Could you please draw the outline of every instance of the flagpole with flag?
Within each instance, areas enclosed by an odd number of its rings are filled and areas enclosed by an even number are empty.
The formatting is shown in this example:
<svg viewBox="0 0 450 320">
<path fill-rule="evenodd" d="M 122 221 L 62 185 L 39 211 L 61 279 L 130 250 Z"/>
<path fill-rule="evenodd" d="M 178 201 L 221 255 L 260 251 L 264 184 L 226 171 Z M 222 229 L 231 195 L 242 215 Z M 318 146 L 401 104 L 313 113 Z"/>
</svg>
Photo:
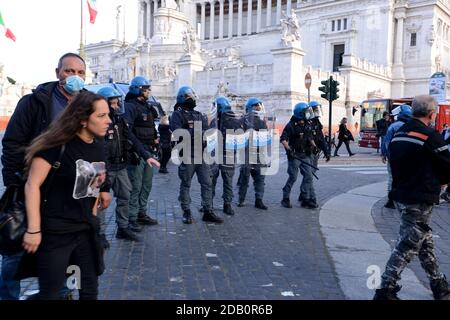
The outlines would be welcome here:
<svg viewBox="0 0 450 320">
<path fill-rule="evenodd" d="M 8 28 L 7 28 L 5 24 L 0 10 L 0 28 L 4 29 L 5 33 L 3 34 L 8 38 L 15 42 L 16 40 L 16 38 L 12 31 Z"/>
<path fill-rule="evenodd" d="M 94 24 L 97 14 L 96 0 L 87 0 L 88 7 L 89 11 L 90 19 L 90 23 Z"/>
<path fill-rule="evenodd" d="M 80 43 L 79 52 L 80 56 L 84 59 L 85 58 L 85 54 L 83 38 L 83 0 L 80 0 L 81 12 L 80 16 L 81 20 L 80 25 Z"/>
</svg>

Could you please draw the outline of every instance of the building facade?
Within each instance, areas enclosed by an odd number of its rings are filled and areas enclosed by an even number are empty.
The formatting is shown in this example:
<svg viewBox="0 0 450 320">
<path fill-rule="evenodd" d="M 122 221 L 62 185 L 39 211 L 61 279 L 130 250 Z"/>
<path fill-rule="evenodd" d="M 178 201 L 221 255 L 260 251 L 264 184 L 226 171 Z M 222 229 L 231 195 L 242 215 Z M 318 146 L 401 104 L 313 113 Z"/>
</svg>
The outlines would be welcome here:
<svg viewBox="0 0 450 320">
<path fill-rule="evenodd" d="M 333 123 L 337 123 L 343 115 L 352 119 L 352 107 L 369 98 L 407 97 L 428 93 L 429 78 L 436 70 L 450 74 L 450 1 L 446 0 L 219 0 L 138 0 L 138 36 L 135 43 L 129 44 L 116 40 L 86 45 L 86 53 L 95 82 L 106 82 L 110 79 L 119 82 L 127 82 L 136 75 L 145 75 L 151 79 L 153 91 L 166 109 L 170 111 L 174 103 L 177 88 L 182 85 L 191 85 L 200 97 L 200 107 L 206 108 L 216 94 L 226 94 L 239 105 L 249 96 L 258 96 L 264 101 L 269 113 L 276 113 L 279 118 L 287 118 L 296 102 L 307 99 L 308 93 L 304 85 L 305 74 L 309 72 L 312 78 L 310 97 L 326 105 L 318 90 L 320 83 L 331 75 L 340 82 L 340 98 L 334 102 Z M 328 108 L 324 108 L 325 118 Z"/>
</svg>

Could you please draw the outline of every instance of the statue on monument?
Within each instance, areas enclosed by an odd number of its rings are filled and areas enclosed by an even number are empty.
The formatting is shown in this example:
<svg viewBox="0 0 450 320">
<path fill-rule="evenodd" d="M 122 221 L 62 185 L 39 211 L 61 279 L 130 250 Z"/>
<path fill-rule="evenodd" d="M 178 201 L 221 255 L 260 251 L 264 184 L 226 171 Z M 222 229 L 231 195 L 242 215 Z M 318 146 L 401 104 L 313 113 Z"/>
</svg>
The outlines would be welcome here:
<svg viewBox="0 0 450 320">
<path fill-rule="evenodd" d="M 192 54 L 197 52 L 198 48 L 197 40 L 198 41 L 195 31 L 190 24 L 188 24 L 186 29 L 183 33 L 183 48 L 187 55 Z"/>
<path fill-rule="evenodd" d="M 286 46 L 293 42 L 302 40 L 301 39 L 300 34 L 300 27 L 297 15 L 296 14 L 294 9 L 292 9 L 291 12 L 291 16 L 287 16 L 286 12 L 282 11 L 283 18 L 281 19 L 280 20 L 282 28 L 282 40 L 284 44 Z"/>
<path fill-rule="evenodd" d="M 165 0 L 166 8 L 177 10 L 178 8 L 178 4 L 173 0 Z"/>
</svg>

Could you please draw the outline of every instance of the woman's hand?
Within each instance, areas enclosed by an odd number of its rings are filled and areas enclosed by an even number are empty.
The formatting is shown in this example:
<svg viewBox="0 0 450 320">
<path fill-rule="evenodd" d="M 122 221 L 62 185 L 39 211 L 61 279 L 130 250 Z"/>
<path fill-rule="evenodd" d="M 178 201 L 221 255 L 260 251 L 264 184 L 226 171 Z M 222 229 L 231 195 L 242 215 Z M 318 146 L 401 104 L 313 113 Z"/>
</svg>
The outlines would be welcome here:
<svg viewBox="0 0 450 320">
<path fill-rule="evenodd" d="M 35 253 L 37 250 L 41 242 L 42 238 L 42 237 L 41 233 L 31 234 L 26 232 L 23 239 L 23 247 L 27 253 Z"/>
</svg>

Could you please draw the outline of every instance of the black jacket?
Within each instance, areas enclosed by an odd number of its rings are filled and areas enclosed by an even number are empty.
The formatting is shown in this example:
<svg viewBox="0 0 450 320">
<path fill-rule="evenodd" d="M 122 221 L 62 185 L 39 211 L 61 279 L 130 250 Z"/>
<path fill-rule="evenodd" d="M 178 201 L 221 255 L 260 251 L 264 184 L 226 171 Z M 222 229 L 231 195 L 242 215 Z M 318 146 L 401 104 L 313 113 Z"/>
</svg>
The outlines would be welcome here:
<svg viewBox="0 0 450 320">
<path fill-rule="evenodd" d="M 1 159 L 3 167 L 2 172 L 4 186 L 20 183 L 17 177 L 16 173 L 23 174 L 24 165 L 25 149 L 31 142 L 36 137 L 48 127 L 51 121 L 52 99 L 53 92 L 59 83 L 55 81 L 39 85 L 32 93 L 25 96 L 20 99 L 6 129 L 2 142 L 3 148 Z"/>
<path fill-rule="evenodd" d="M 427 126 L 417 119 L 413 119 L 401 127 L 394 136 L 389 145 L 390 163 L 393 178 L 392 189 L 390 195 L 393 200 L 403 203 L 410 204 L 424 203 L 431 204 L 438 204 L 441 186 L 450 182 L 450 154 L 447 146 L 439 133 L 433 129 Z"/>
<path fill-rule="evenodd" d="M 128 159 L 128 154 L 130 150 L 131 144 L 129 141 L 129 130 L 128 125 L 124 119 L 119 115 L 115 114 L 113 110 L 112 111 L 110 107 L 110 117 L 112 121 L 108 129 L 108 131 L 105 137 L 105 142 L 106 160 L 107 170 L 116 171 L 122 170 L 127 167 Z"/>
<path fill-rule="evenodd" d="M 313 133 L 309 124 L 305 120 L 301 120 L 293 116 L 283 130 L 282 134 L 280 137 L 280 142 L 287 141 L 291 149 L 298 153 L 304 153 L 308 155 L 311 155 L 313 151 Z M 290 155 L 288 155 L 288 159 L 291 159 Z"/>
<path fill-rule="evenodd" d="M 379 137 L 384 137 L 387 133 L 388 128 L 391 123 L 390 121 L 386 121 L 383 117 L 382 119 L 376 121 L 377 135 Z"/>
<path fill-rule="evenodd" d="M 323 126 L 320 121 L 318 117 L 309 120 L 312 132 L 314 142 L 316 146 L 319 150 L 314 150 L 318 153 L 321 149 L 323 151 L 325 156 L 329 156 L 329 149 L 324 136 L 323 131 Z"/>
<path fill-rule="evenodd" d="M 152 157 L 155 157 L 154 140 L 158 138 L 158 136 L 154 121 L 157 116 L 156 110 L 145 102 L 140 101 L 137 99 L 131 99 L 125 102 L 125 111 L 124 118 L 129 126 L 129 138 L 132 142 L 133 148 L 141 158 L 142 157 L 145 161 Z"/>
<path fill-rule="evenodd" d="M 168 124 L 162 124 L 160 123 L 158 127 L 158 131 L 160 136 L 160 143 L 162 148 L 170 148 L 171 146 L 171 141 L 172 133 Z"/>
<path fill-rule="evenodd" d="M 345 124 L 341 123 L 339 126 L 339 129 L 338 140 L 347 141 L 351 140 L 353 141 L 354 139 L 351 132 L 348 130 Z"/>
</svg>

